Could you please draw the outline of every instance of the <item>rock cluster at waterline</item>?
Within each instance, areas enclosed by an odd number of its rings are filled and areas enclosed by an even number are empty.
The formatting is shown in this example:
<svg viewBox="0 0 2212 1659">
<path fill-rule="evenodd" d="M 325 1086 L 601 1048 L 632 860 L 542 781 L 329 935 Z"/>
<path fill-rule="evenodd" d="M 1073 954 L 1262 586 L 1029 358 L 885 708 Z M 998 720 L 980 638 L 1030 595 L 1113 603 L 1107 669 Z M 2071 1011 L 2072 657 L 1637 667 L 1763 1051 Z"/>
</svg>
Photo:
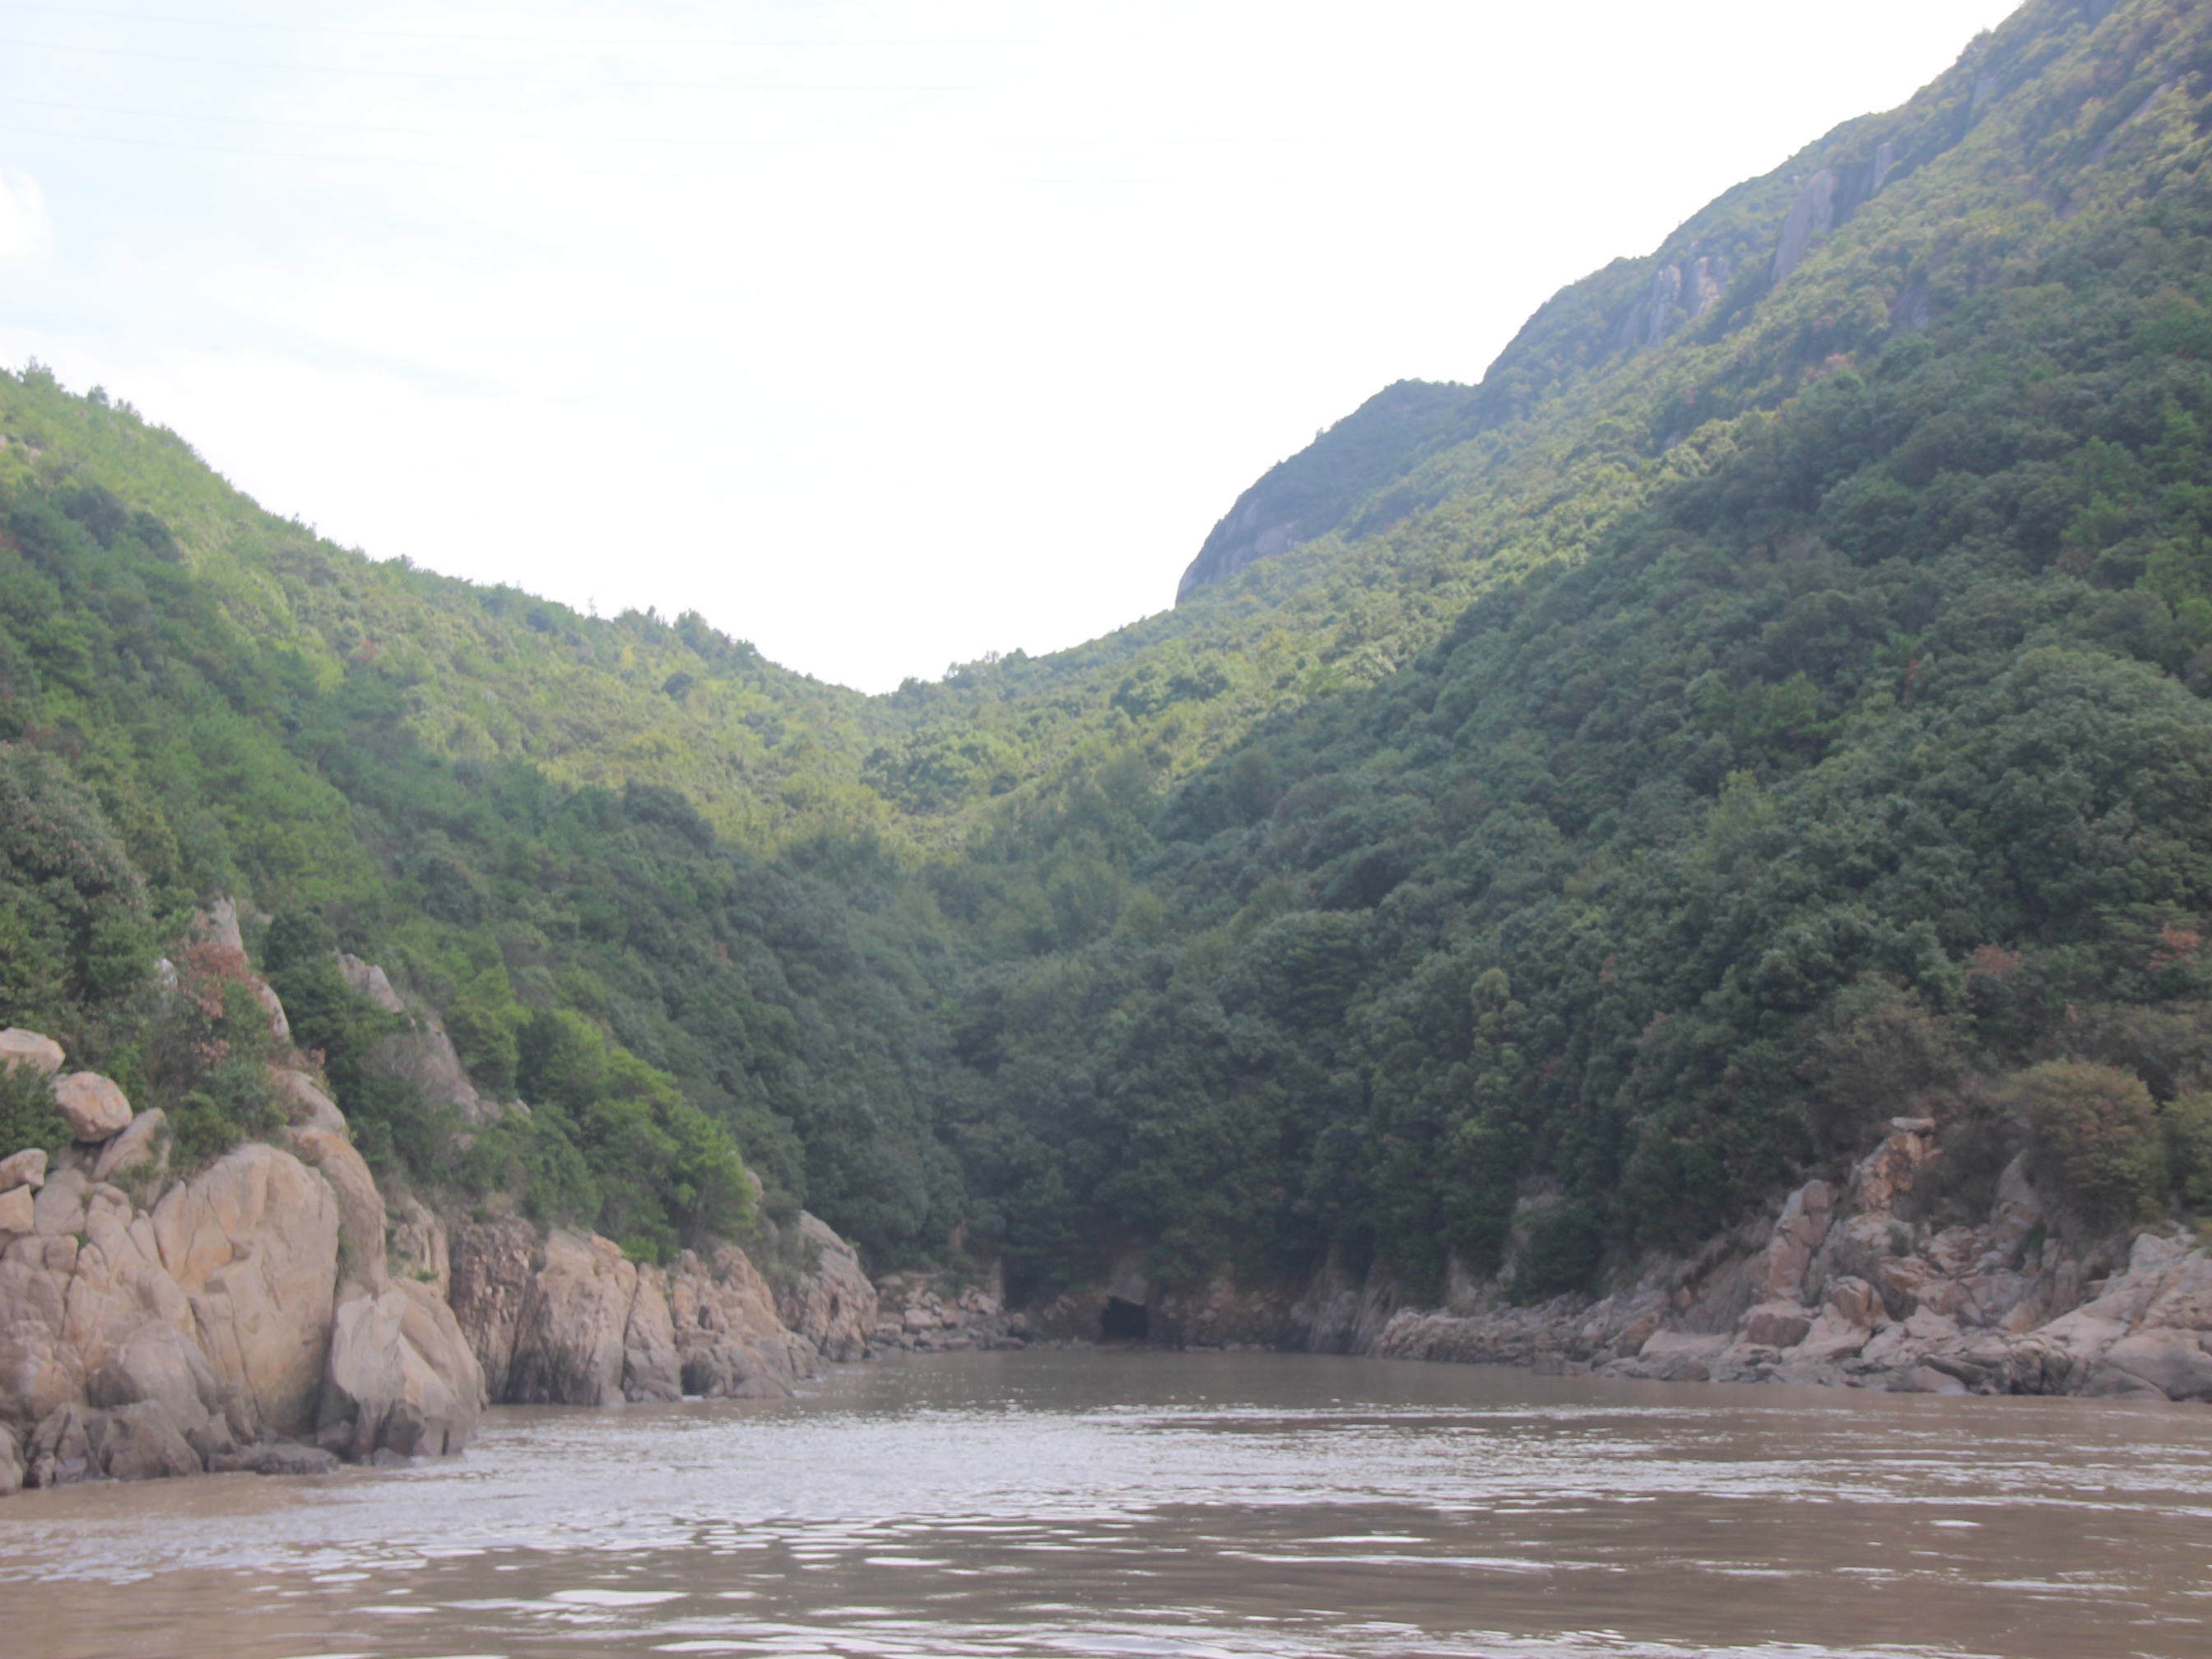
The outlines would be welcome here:
<svg viewBox="0 0 2212 1659">
<path fill-rule="evenodd" d="M 449 1222 L 410 1197 L 389 1208 L 336 1105 L 310 1076 L 283 1070 L 271 1078 L 292 1121 L 277 1144 L 247 1143 L 182 1179 L 173 1176 L 162 1112 L 135 1112 L 113 1081 L 86 1072 L 61 1076 L 55 1092 L 76 1143 L 54 1159 L 33 1147 L 0 1158 L 0 1494 L 94 1479 L 139 1480 L 216 1472 L 300 1474 L 461 1451 L 475 1436 L 479 1412 L 489 1402 L 605 1405 L 684 1396 L 785 1396 L 823 1360 L 862 1358 L 877 1320 L 876 1296 L 849 1245 L 811 1215 L 766 1231 L 783 1270 L 775 1288 L 733 1244 L 662 1267 L 634 1264 L 608 1239 L 507 1220 Z M 0 1063 L 61 1071 L 62 1048 L 35 1032 L 0 1032 Z"/>
<path fill-rule="evenodd" d="M 1371 1352 L 1389 1356 L 1529 1364 L 1632 1377 L 1826 1383 L 1918 1392 L 2053 1394 L 2212 1401 L 2212 1259 L 2185 1234 L 2142 1231 L 2107 1264 L 2067 1249 L 2021 1154 L 2004 1166 L 1985 1222 L 1930 1231 L 1907 1200 L 1942 1163 L 1933 1121 L 1902 1117 L 1838 1191 L 1818 1181 L 1795 1191 L 1769 1228 L 1724 1236 L 1668 1277 L 1592 1304 L 1564 1300 L 1535 1307 L 1395 1311 L 1373 1336 Z"/>
</svg>

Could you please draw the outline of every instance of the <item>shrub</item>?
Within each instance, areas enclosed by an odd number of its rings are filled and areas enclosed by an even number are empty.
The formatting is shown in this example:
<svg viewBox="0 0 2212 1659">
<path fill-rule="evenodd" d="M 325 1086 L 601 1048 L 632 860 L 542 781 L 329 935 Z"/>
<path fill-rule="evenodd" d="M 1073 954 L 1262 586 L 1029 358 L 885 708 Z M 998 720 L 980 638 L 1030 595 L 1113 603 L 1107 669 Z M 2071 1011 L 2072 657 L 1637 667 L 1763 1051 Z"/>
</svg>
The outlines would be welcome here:
<svg viewBox="0 0 2212 1659">
<path fill-rule="evenodd" d="M 2166 1189 L 2164 1150 L 2156 1108 L 2147 1087 L 2134 1073 L 2104 1066 L 2067 1060 L 2042 1063 L 2020 1074 L 2019 1089 L 2022 1115 L 2035 1136 L 2039 1172 L 2051 1184 L 2098 1217 L 2130 1219 L 2154 1213 Z"/>
<path fill-rule="evenodd" d="M 50 1153 L 58 1153 L 70 1145 L 71 1135 L 55 1103 L 52 1077 L 33 1066 L 18 1064 L 0 1066 L 0 1158 L 29 1147 L 43 1147 Z"/>
<path fill-rule="evenodd" d="M 1515 1279 L 1515 1300 L 1536 1302 L 1571 1291 L 1586 1289 L 1600 1262 L 1603 1237 L 1596 1218 L 1582 1203 L 1562 1202 L 1546 1210 L 1532 1224 L 1528 1247 Z"/>
<path fill-rule="evenodd" d="M 2160 1117 L 2165 1133 L 2169 1165 L 2175 1186 L 2185 1204 L 2198 1215 L 2212 1212 L 2212 1091 L 2199 1091 L 2178 1097 L 2167 1104 Z"/>
</svg>

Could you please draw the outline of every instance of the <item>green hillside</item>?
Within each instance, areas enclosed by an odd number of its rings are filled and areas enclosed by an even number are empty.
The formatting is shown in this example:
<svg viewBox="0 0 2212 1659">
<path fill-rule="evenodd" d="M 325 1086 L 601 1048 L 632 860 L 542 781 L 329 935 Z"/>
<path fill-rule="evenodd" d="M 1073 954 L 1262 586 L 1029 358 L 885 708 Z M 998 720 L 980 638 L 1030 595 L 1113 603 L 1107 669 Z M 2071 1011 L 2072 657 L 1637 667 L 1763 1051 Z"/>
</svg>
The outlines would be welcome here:
<svg viewBox="0 0 2212 1659">
<path fill-rule="evenodd" d="M 257 510 L 167 434 L 35 368 L 0 385 L 0 727 L 13 796 L 0 972 L 7 1011 L 148 1090 L 243 1123 L 253 1103 L 175 1066 L 149 969 L 199 902 L 228 891 L 375 1160 L 425 1191 L 597 1221 L 645 1254 L 738 1223 L 732 1157 L 859 1239 L 878 1267 L 963 1248 L 998 1251 L 1030 1291 L 1097 1273 L 1111 1250 L 1142 1242 L 1158 1278 L 1380 1261 L 1425 1294 L 1453 1257 L 1528 1294 L 1595 1282 L 1654 1249 L 1685 1249 L 1812 1170 L 1836 1167 L 1908 1106 L 1993 1149 L 2033 1126 L 2054 1181 L 2108 1218 L 2212 1202 L 2212 1039 L 2203 944 L 2212 894 L 2212 19 L 2174 0 L 2035 0 L 1899 110 L 1853 121 L 1543 307 L 1478 386 L 1393 386 L 1245 491 L 1200 550 L 1176 609 L 1067 653 L 976 662 L 873 700 L 785 672 L 690 617 L 596 618 L 343 550 Z M 480 1087 L 534 1109 L 473 1137 L 366 1063 L 377 1023 L 334 977 L 333 944 L 379 961 L 441 1012 Z"/>
</svg>

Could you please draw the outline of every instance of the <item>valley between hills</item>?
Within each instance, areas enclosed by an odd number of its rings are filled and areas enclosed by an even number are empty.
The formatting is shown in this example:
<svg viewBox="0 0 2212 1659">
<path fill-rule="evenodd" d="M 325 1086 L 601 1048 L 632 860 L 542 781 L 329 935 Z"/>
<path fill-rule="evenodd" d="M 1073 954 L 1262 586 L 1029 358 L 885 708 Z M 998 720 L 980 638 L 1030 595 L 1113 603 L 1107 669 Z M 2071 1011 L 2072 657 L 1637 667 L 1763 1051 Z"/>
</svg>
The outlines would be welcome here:
<svg viewBox="0 0 2212 1659">
<path fill-rule="evenodd" d="M 599 616 L 340 548 L 260 509 L 119 395 L 72 392 L 38 363 L 0 378 L 0 1488 L 238 1468 L 283 1472 L 459 1450 L 487 1405 L 769 1396 L 868 1352 L 1103 1340 L 1358 1352 L 1633 1376 L 2212 1401 L 2212 14 L 2178 0 L 2031 0 L 1897 109 L 1849 121 L 1542 306 L 1478 384 L 1389 386 L 1248 488 L 1200 544 L 1172 608 L 1066 653 L 988 658 L 872 698 L 785 670 L 694 614 Z"/>
</svg>

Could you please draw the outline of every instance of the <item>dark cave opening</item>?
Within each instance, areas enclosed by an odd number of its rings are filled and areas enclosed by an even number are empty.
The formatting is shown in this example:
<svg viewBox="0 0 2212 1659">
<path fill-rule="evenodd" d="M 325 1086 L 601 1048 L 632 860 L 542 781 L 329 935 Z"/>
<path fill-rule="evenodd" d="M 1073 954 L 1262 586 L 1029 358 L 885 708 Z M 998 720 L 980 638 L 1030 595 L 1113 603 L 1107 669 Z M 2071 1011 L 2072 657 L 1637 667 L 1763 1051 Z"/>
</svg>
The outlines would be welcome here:
<svg viewBox="0 0 2212 1659">
<path fill-rule="evenodd" d="M 1100 1320 L 1100 1340 L 1104 1341 L 1146 1341 L 1149 1336 L 1149 1312 L 1145 1306 L 1109 1296 L 1105 1304 Z"/>
</svg>

